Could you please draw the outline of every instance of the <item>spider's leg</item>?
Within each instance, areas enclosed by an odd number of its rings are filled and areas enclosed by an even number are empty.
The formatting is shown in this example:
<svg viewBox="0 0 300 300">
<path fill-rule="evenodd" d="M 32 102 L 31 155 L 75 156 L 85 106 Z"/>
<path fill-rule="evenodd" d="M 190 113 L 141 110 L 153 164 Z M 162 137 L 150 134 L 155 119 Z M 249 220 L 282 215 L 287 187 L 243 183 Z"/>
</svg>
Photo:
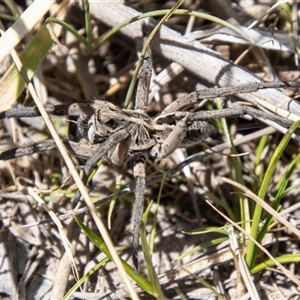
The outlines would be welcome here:
<svg viewBox="0 0 300 300">
<path fill-rule="evenodd" d="M 138 84 L 136 93 L 134 110 L 139 110 L 143 112 L 147 111 L 148 100 L 150 87 L 152 71 L 152 54 L 151 49 L 149 46 L 146 51 L 142 67 L 139 76 L 139 82 Z M 147 39 L 148 38 L 144 37 L 144 44 Z"/>
<path fill-rule="evenodd" d="M 140 154 L 135 160 L 133 169 L 133 173 L 135 180 L 135 200 L 133 206 L 133 212 L 132 216 L 133 224 L 133 264 L 136 271 L 138 270 L 138 255 L 139 241 L 140 229 L 142 218 L 144 207 L 144 193 L 146 185 L 146 158 L 144 154 Z"/>
<path fill-rule="evenodd" d="M 151 156 L 155 158 L 162 158 L 166 157 L 174 152 L 180 145 L 184 139 L 186 135 L 188 129 L 188 125 L 187 122 L 189 117 L 189 113 L 185 113 L 184 117 L 177 123 L 171 132 L 167 137 L 162 139 L 163 141 L 162 143 L 158 143 L 154 146 L 148 151 Z M 164 134 L 163 130 L 158 130 L 160 129 L 157 125 L 158 132 L 161 131 L 163 135 Z"/>
<path fill-rule="evenodd" d="M 31 117 L 35 117 L 40 116 L 40 113 L 37 107 L 27 107 L 22 105 L 18 105 L 18 106 L 12 108 L 6 111 L 0 113 L 0 119 L 9 118 L 14 118 Z M 54 110 L 54 106 L 50 104 L 45 106 L 46 111 L 50 113 Z"/>
<path fill-rule="evenodd" d="M 125 128 L 113 134 L 103 143 L 99 149 L 95 154 L 95 155 L 90 158 L 89 159 L 86 164 L 84 170 L 85 176 L 88 177 L 94 167 L 98 162 L 101 158 L 105 157 L 105 156 L 110 149 L 111 149 L 119 143 L 127 139 L 130 135 L 130 134 L 127 128 Z"/>
<path fill-rule="evenodd" d="M 275 122 L 282 126 L 286 128 L 289 128 L 293 123 L 292 121 L 286 118 L 281 117 L 271 112 L 266 111 L 262 111 L 251 107 L 243 106 L 243 108 L 244 114 L 248 114 L 256 118 L 265 119 Z"/>
<path fill-rule="evenodd" d="M 7 160 L 15 158 L 22 157 L 27 155 L 31 155 L 35 153 L 46 152 L 44 151 L 56 149 L 56 145 L 54 141 L 52 140 L 43 140 L 45 141 L 40 141 L 28 146 L 15 148 L 7 150 L 4 151 L 0 153 L 0 160 Z"/>
<path fill-rule="evenodd" d="M 213 99 L 219 97 L 226 97 L 243 93 L 250 93 L 255 92 L 262 89 L 275 88 L 298 87 L 300 86 L 300 83 L 297 81 L 273 81 L 271 82 L 254 82 L 226 87 L 220 88 L 207 88 L 195 91 L 187 95 L 181 97 L 171 103 L 163 110 L 162 114 L 183 110 L 187 110 L 192 107 L 197 103 L 202 100 L 207 99 Z"/>
<path fill-rule="evenodd" d="M 0 160 L 7 160 L 16 158 L 28 155 L 31 155 L 35 153 L 39 153 L 51 150 L 56 150 L 57 146 L 53 140 L 45 140 L 36 142 L 28 146 L 14 148 L 0 152 Z M 75 156 L 87 159 L 93 155 L 95 151 L 95 147 L 84 145 L 70 141 L 64 140 L 64 143 L 70 153 Z"/>
<path fill-rule="evenodd" d="M 84 170 L 84 176 L 83 180 L 86 184 L 86 182 L 93 169 L 101 158 L 105 157 L 105 156 L 110 149 L 111 149 L 119 143 L 126 139 L 130 136 L 128 128 L 125 128 L 111 135 L 101 146 L 95 153 L 92 157 L 90 157 L 86 163 Z M 79 191 L 78 191 L 75 196 L 73 204 L 73 207 L 75 207 L 79 200 L 81 195 Z"/>
<path fill-rule="evenodd" d="M 45 109 L 49 114 L 54 115 L 60 116 L 67 115 L 71 116 L 78 117 L 83 114 L 90 115 L 94 113 L 94 108 L 93 104 L 85 103 L 62 104 L 57 105 L 53 105 L 49 103 L 45 103 Z M 17 105 L 17 106 L 10 109 L 6 111 L 0 113 L 0 119 L 9 118 L 35 117 L 39 116 L 41 115 L 37 107 L 25 106 L 21 105 Z"/>
<path fill-rule="evenodd" d="M 146 183 L 146 153 L 136 153 L 134 160 L 133 173 L 135 180 L 135 200 L 133 206 L 132 218 L 133 222 L 133 264 L 136 271 L 138 271 L 138 255 L 139 241 L 140 229 L 144 207 L 144 194 Z M 150 47 L 147 47 L 141 70 L 140 69 L 139 80 L 136 93 L 134 107 L 134 111 L 137 112 L 146 113 L 148 101 L 151 77 L 152 73 L 152 56 Z M 146 42 L 147 38 L 144 32 L 144 43 Z M 139 134 L 142 136 L 142 133 L 136 132 Z"/>
<path fill-rule="evenodd" d="M 262 111 L 257 109 L 236 103 L 235 103 L 229 108 L 217 110 L 209 111 L 201 111 L 193 113 L 193 117 L 190 119 L 195 121 L 202 120 L 210 120 L 222 118 L 231 118 L 240 117 L 246 114 L 248 114 L 255 118 L 269 120 L 277 123 L 287 128 L 291 126 L 293 122 L 286 118 L 281 117 L 271 112 L 266 111 Z M 184 112 L 176 112 L 175 115 L 178 119 L 182 115 L 183 117 Z"/>
</svg>

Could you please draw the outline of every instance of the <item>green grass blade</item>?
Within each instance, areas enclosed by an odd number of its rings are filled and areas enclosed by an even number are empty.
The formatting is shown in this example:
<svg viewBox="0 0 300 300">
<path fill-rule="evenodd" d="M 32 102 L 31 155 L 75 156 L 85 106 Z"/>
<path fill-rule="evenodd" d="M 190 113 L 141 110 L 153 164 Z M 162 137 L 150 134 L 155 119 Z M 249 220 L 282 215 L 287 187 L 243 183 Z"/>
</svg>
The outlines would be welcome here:
<svg viewBox="0 0 300 300">
<path fill-rule="evenodd" d="M 274 152 L 270 161 L 269 165 L 267 169 L 260 189 L 258 195 L 259 198 L 264 199 L 273 176 L 276 166 L 284 150 L 288 144 L 294 132 L 300 125 L 300 119 L 289 128 L 287 132 L 283 137 L 280 143 Z M 255 239 L 260 243 L 266 232 L 267 228 L 265 226 L 261 232 L 259 230 L 259 223 L 261 222 L 262 208 L 260 205 L 256 204 L 254 212 L 252 225 L 251 230 L 251 236 Z M 253 265 L 256 257 L 258 249 L 252 240 L 250 240 L 247 247 L 246 262 L 251 269 Z"/>
<path fill-rule="evenodd" d="M 85 21 L 86 37 L 86 41 L 88 48 L 86 50 L 87 53 L 91 50 L 89 49 L 92 44 L 92 31 L 91 22 L 90 9 L 89 2 L 88 0 L 84 0 L 84 5 L 85 17 Z"/>
<path fill-rule="evenodd" d="M 85 37 L 79 34 L 77 30 L 72 26 L 66 22 L 63 21 L 59 19 L 52 17 L 48 17 L 46 21 L 46 24 L 54 23 L 59 25 L 63 27 L 63 28 L 71 33 L 75 36 L 77 40 L 85 46 L 87 45 L 87 41 Z"/>
<path fill-rule="evenodd" d="M 155 293 L 153 288 L 150 282 L 145 278 L 134 270 L 128 263 L 123 260 L 122 259 L 122 264 L 126 272 L 136 283 L 139 287 L 149 294 L 155 296 Z M 108 248 L 102 239 L 102 238 L 97 235 L 85 225 L 84 224 L 79 218 L 74 215 L 74 217 L 76 221 L 80 227 L 88 237 L 95 245 L 98 248 L 112 261 L 112 258 Z"/>
<path fill-rule="evenodd" d="M 151 253 L 155 252 L 154 251 L 155 242 L 154 241 L 156 233 L 156 228 L 158 212 L 158 209 L 160 205 L 160 201 L 162 196 L 164 184 L 165 184 L 165 180 L 167 175 L 165 172 L 161 181 L 159 192 L 157 198 L 157 204 L 156 209 L 155 211 L 153 220 L 152 225 L 151 235 L 149 243 Z"/>
<path fill-rule="evenodd" d="M 65 300 L 69 299 L 76 290 L 92 275 L 96 272 L 109 261 L 109 258 L 106 258 L 102 260 L 96 265 L 87 272 L 83 277 L 79 279 L 73 287 L 69 289 L 67 293 L 63 298 L 63 300 Z"/>
<path fill-rule="evenodd" d="M 154 267 L 152 261 L 152 254 L 150 250 L 149 244 L 148 244 L 146 236 L 146 232 L 144 224 L 142 221 L 140 230 L 141 240 L 142 249 L 145 260 L 145 262 L 148 272 L 151 284 L 157 299 L 165 299 L 159 283 L 159 281 Z"/>
<path fill-rule="evenodd" d="M 275 258 L 276 261 L 281 264 L 294 263 L 299 263 L 300 261 L 300 254 L 287 254 Z M 251 270 L 251 274 L 254 274 L 259 272 L 269 267 L 274 267 L 275 265 L 274 261 L 273 261 L 269 259 L 259 264 L 253 268 Z"/>
<path fill-rule="evenodd" d="M 290 164 L 289 168 L 288 168 L 287 172 L 285 172 L 283 177 L 279 182 L 275 189 L 277 192 L 274 203 L 275 202 L 280 201 L 284 194 L 285 194 L 287 186 L 288 186 L 289 180 L 292 174 L 300 162 L 300 152 L 296 157 Z M 275 205 L 276 207 L 279 205 Z"/>
</svg>

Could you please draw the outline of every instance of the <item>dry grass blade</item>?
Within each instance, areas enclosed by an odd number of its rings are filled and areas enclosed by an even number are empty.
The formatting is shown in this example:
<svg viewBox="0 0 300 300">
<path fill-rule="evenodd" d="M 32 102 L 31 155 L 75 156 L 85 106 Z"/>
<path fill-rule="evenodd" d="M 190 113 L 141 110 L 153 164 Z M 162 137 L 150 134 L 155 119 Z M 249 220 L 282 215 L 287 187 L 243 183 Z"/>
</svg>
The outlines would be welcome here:
<svg viewBox="0 0 300 300">
<path fill-rule="evenodd" d="M 238 273 L 240 273 L 244 283 L 250 295 L 251 299 L 259 299 L 259 295 L 256 288 L 254 283 L 251 277 L 251 275 L 247 266 L 244 258 L 239 248 L 237 237 L 232 227 L 228 227 L 227 230 L 229 234 L 230 247 L 232 252 L 232 253 L 235 257 L 234 261 L 237 261 L 236 265 L 236 269 Z M 242 296 L 244 295 L 239 295 Z"/>
</svg>

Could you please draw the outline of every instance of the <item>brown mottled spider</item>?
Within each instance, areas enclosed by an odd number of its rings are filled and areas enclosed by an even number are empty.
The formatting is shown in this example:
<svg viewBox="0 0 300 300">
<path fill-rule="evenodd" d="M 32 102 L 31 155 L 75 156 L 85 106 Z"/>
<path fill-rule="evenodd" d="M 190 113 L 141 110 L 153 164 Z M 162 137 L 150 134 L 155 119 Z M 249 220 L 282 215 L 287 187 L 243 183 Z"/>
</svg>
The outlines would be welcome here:
<svg viewBox="0 0 300 300">
<path fill-rule="evenodd" d="M 150 49 L 148 51 L 140 75 L 139 84 L 137 90 L 135 104 L 133 109 L 122 109 L 109 102 L 97 100 L 92 104 L 80 103 L 69 105 L 61 105 L 57 106 L 47 105 L 46 109 L 49 113 L 57 115 L 67 115 L 78 118 L 77 124 L 79 133 L 90 142 L 91 146 L 82 150 L 84 146 L 71 142 L 66 142 L 71 152 L 77 155 L 88 158 L 84 171 L 86 179 L 101 158 L 105 157 L 116 165 L 121 165 L 129 156 L 133 158 L 133 174 L 135 178 L 135 200 L 133 208 L 133 258 L 134 266 L 138 269 L 138 261 L 137 252 L 139 244 L 139 233 L 144 205 L 144 192 L 146 184 L 145 164 L 147 155 L 153 159 L 166 157 L 171 154 L 179 147 L 190 147 L 199 143 L 211 134 L 211 127 L 207 121 L 224 117 L 236 117 L 249 114 L 256 118 L 268 119 L 282 124 L 286 127 L 292 125 L 290 121 L 270 113 L 237 104 L 223 110 L 190 112 L 189 110 L 201 99 L 220 97 L 242 93 L 254 92 L 263 88 L 279 88 L 294 85 L 293 82 L 283 82 L 255 83 L 218 89 L 207 89 L 196 91 L 173 102 L 164 109 L 159 116 L 153 119 L 146 114 L 152 65 Z M 8 159 L 37 152 L 53 149 L 56 145 L 51 141 L 43 141 L 30 146 L 7 151 L 0 153 L 0 159 Z M 33 117 L 40 114 L 35 108 L 18 107 L 1 114 L 0 117 Z M 294 84 L 298 86 L 299 82 Z"/>
</svg>

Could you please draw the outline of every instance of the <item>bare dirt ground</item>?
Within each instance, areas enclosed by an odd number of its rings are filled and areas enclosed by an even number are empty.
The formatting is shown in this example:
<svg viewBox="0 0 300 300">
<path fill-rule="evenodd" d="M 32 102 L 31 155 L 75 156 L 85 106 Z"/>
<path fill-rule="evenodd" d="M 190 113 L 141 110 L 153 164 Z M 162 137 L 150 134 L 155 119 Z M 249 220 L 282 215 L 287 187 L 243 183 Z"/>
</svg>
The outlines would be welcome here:
<svg viewBox="0 0 300 300">
<path fill-rule="evenodd" d="M 146 208 L 153 201 L 145 227 L 149 238 L 157 210 L 156 231 L 152 259 L 164 297 L 160 294 L 160 299 L 253 299 L 254 293 L 244 279 L 249 277 L 260 299 L 300 299 L 299 287 L 293 278 L 299 278 L 299 237 L 282 223 L 274 221 L 268 230 L 262 244 L 275 257 L 284 257 L 283 263 L 290 276 L 273 264 L 253 273 L 253 268 L 269 258 L 260 250 L 248 275 L 241 274 L 243 270 L 236 249 L 231 249 L 227 235 L 216 230 L 229 223 L 206 202 L 206 199 L 241 227 L 241 193 L 221 178 L 242 178 L 246 187 L 257 195 L 271 158 L 284 133 L 282 129 L 249 117 L 228 120 L 230 137 L 237 142 L 246 136 L 248 141 L 236 146 L 237 153 L 248 153 L 238 159 L 242 171 L 238 176 L 227 145 L 223 155 L 216 153 L 204 155 L 205 146 L 201 145 L 187 149 L 179 149 L 167 158 L 147 164 L 147 178 L 162 177 L 145 188 Z M 179 97 L 205 87 L 240 85 L 252 81 L 299 80 L 298 50 L 292 39 L 298 39 L 297 3 L 289 2 L 290 13 L 274 1 L 184 1 L 181 9 L 200 12 L 208 17 L 175 14 L 166 22 L 151 43 L 153 64 L 153 73 L 147 113 L 154 118 L 170 103 Z M 105 257 L 78 227 L 71 217 L 62 222 L 63 229 L 52 222 L 38 226 L 22 227 L 49 218 L 48 210 L 59 216 L 73 211 L 72 200 L 77 188 L 58 149 L 0 161 L 0 219 L 1 223 L 0 248 L 0 299 L 61 299 L 76 282 L 62 239 L 62 231 L 68 236 L 79 279 Z M 102 99 L 123 107 L 127 92 L 142 45 L 141 20 L 123 28 L 86 55 L 83 47 L 72 34 L 61 28 L 55 32 L 58 40 L 52 46 L 35 74 L 34 83 L 45 103 L 64 104 Z M 141 13 L 171 8 L 176 1 L 107 1 L 90 1 L 92 36 L 94 41 L 114 26 Z M 122 299 L 131 298 L 114 262 L 108 262 L 86 280 L 69 299 Z M 3 118 L 0 123 L 1 153 L 51 137 L 41 117 L 16 119 Z M 94 177 L 90 192 L 94 201 L 133 187 L 132 159 L 117 167 L 105 160 Z M 131 252 L 132 232 L 131 212 L 134 196 L 132 192 L 117 197 L 111 220 L 110 235 L 117 249 L 125 247 L 120 256 L 132 266 Z M 299 118 L 300 108 L 296 100 L 290 102 L 289 97 L 296 98 L 299 91 L 295 89 L 258 91 L 254 96 L 248 94 L 232 97 L 232 101 L 239 100 L 263 109 L 267 103 L 274 108 L 280 107 Z M 297 163 L 288 181 L 287 190 L 280 202 L 279 212 L 296 230 L 299 222 L 299 167 Z M 292 139 L 278 161 L 265 199 L 268 204 L 273 201 L 280 181 L 299 152 L 299 139 Z M 57 17 L 73 26 L 81 35 L 85 35 L 83 3 L 70 2 Z M 77 122 L 67 117 L 52 116 L 52 120 L 61 138 L 67 138 L 69 125 Z M 221 128 L 213 120 L 214 132 L 205 142 L 208 148 L 225 143 Z M 19 54 L 42 26 L 45 18 L 41 18 L 40 23 L 15 47 Z M 80 219 L 95 233 L 100 234 L 91 216 L 87 211 Z M 35 105 L 25 88 L 17 100 L 29 106 Z M 99 214 L 107 226 L 109 202 L 98 207 Z M 133 282 L 134 288 L 141 299 L 155 299 Z M 247 243 L 236 230 L 240 253 L 245 254 Z M 139 272 L 147 278 L 147 267 L 141 250 Z M 0 63 L 2 78 L 12 62 L 8 57 Z M 189 156 L 202 155 L 192 159 L 176 172 L 170 172 Z M 212 15 L 236 27 L 235 31 L 210 18 Z M 204 109 L 216 107 L 213 100 L 200 103 Z M 86 160 L 73 156 L 75 166 L 83 166 Z M 12 14 L 11 9 L 2 2 L 0 8 L 3 13 Z M 255 203 L 250 197 L 249 211 L 252 221 Z M 27 3 L 15 1 L 21 12 L 28 7 Z M 186 234 L 207 229 L 214 228 L 207 234 Z M 4 25 L 7 30 L 14 22 L 5 20 Z M 41 197 L 42 204 L 35 200 L 32 193 Z M 254 134 L 263 130 L 264 138 Z M 89 147 L 88 142 L 81 140 L 82 145 Z M 159 21 L 161 16 L 157 17 L 149 23 Z M 162 195 L 158 195 L 163 181 Z"/>
</svg>

